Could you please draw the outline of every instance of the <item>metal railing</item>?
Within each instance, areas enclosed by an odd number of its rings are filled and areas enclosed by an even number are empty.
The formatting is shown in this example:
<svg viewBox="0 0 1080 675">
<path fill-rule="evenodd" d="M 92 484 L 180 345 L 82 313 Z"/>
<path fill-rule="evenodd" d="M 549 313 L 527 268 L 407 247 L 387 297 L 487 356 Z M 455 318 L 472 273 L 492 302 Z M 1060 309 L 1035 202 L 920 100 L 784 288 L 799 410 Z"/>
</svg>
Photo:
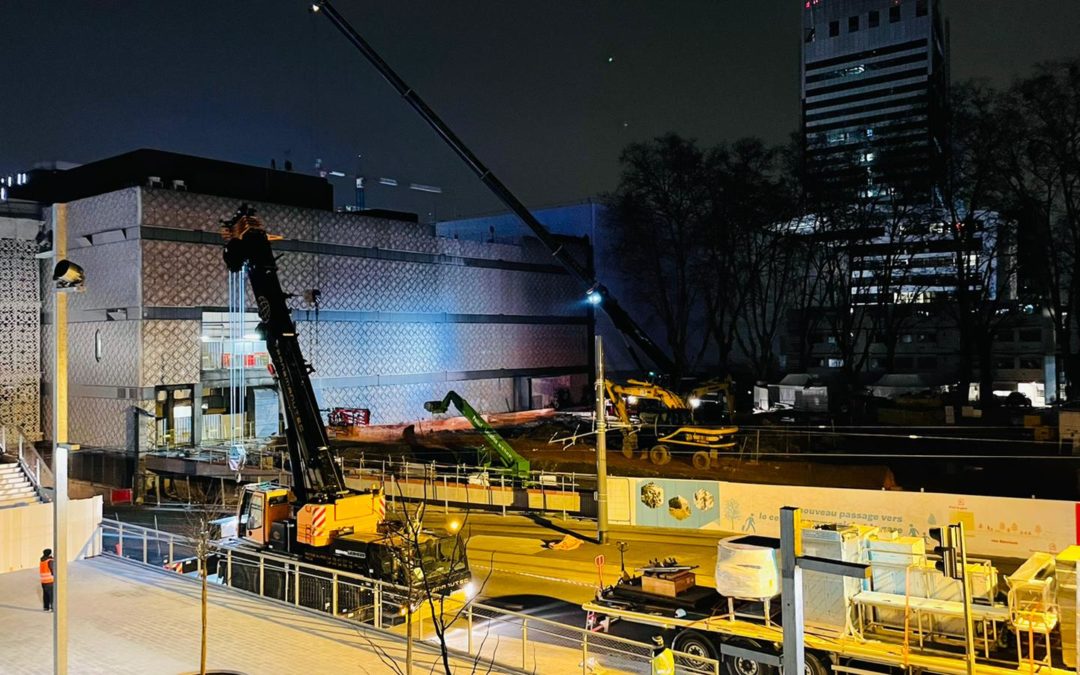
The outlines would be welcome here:
<svg viewBox="0 0 1080 675">
<path fill-rule="evenodd" d="M 207 559 L 209 578 L 217 584 L 404 638 L 404 631 L 411 629 L 415 638 L 437 648 L 441 644 L 433 623 L 440 621 L 445 627 L 443 639 L 451 653 L 479 664 L 493 663 L 509 669 L 533 672 L 578 671 L 585 674 L 609 671 L 651 673 L 652 649 L 650 645 L 464 599 L 453 595 L 443 599 L 417 594 L 418 590 L 300 561 L 291 558 L 215 542 Z M 157 568 L 164 567 L 186 573 L 198 573 L 199 562 L 195 559 L 195 543 L 192 538 L 108 519 L 101 522 L 102 549 L 106 554 Z M 719 675 L 719 660 L 675 651 L 678 673 L 708 673 Z M 415 607 L 410 616 L 407 607 Z"/>
<path fill-rule="evenodd" d="M 532 486 L 548 488 L 554 490 L 572 491 L 589 488 L 595 481 L 595 475 L 569 472 L 531 471 L 529 477 L 524 479 L 515 478 L 510 471 L 497 467 L 480 467 L 463 464 L 441 464 L 434 462 L 419 462 L 383 457 L 369 458 L 361 457 L 343 459 L 342 466 L 347 475 L 386 478 L 392 476 L 399 478 L 417 478 L 463 484 L 510 487 L 522 483 Z"/>
<path fill-rule="evenodd" d="M 51 501 L 50 493 L 55 484 L 52 470 L 48 464 L 37 451 L 32 442 L 27 439 L 20 429 L 16 428 L 0 427 L 0 454 L 5 454 L 16 457 L 18 463 L 33 486 L 38 496 L 44 501 Z"/>
</svg>

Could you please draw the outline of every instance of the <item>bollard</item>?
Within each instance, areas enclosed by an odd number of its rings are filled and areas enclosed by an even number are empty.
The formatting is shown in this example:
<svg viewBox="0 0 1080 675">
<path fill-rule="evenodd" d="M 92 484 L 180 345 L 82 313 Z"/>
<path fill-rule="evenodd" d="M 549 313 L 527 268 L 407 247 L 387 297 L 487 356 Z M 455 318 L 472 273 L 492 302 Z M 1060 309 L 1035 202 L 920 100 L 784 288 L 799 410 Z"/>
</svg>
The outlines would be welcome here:
<svg viewBox="0 0 1080 675">
<path fill-rule="evenodd" d="M 582 633 L 582 671 L 583 675 L 586 675 L 588 670 L 587 662 L 588 660 L 588 632 Z"/>
<path fill-rule="evenodd" d="M 374 602 L 374 626 L 381 629 L 381 612 L 382 608 L 381 597 L 381 585 L 376 584 L 374 588 L 373 598 Z"/>
<path fill-rule="evenodd" d="M 143 539 L 142 556 L 142 560 L 143 564 L 147 564 L 148 560 L 147 552 L 148 550 L 148 534 L 146 529 L 143 529 Z"/>
</svg>

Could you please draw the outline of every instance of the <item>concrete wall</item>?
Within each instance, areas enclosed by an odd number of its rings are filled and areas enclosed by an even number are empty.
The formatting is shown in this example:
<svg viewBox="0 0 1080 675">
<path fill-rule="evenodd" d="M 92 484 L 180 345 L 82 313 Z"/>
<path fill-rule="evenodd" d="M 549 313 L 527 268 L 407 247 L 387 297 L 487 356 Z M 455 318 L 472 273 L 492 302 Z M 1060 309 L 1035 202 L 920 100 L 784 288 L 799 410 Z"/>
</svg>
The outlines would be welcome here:
<svg viewBox="0 0 1080 675">
<path fill-rule="evenodd" d="M 50 502 L 0 510 L 0 573 L 37 568 L 43 549 L 53 548 L 53 506 Z M 68 544 L 69 560 L 99 555 L 101 551 L 100 535 L 98 529 L 102 516 L 103 501 L 100 496 L 87 499 L 74 499 L 69 502 Z"/>
</svg>

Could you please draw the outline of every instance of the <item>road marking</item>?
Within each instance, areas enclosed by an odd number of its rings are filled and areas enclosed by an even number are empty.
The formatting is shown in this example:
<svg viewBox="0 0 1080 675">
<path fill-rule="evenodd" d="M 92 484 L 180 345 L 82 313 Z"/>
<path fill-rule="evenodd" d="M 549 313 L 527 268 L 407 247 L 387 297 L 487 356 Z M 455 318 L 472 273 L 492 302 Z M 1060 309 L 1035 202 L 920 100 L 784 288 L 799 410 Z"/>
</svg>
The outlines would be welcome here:
<svg viewBox="0 0 1080 675">
<path fill-rule="evenodd" d="M 506 574 L 510 574 L 550 581 L 581 586 L 591 588 L 596 588 L 592 583 L 571 580 L 519 571 L 479 564 L 471 563 L 472 568 L 485 568 L 495 572 Z"/>
</svg>

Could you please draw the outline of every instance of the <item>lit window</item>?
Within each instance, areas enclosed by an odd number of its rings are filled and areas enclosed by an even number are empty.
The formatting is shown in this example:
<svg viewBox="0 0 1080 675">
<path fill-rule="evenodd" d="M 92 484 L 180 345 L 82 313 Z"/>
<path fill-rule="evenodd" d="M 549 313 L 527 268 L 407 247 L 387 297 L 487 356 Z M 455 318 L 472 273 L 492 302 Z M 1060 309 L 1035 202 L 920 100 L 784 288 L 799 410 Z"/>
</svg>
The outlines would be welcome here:
<svg viewBox="0 0 1080 675">
<path fill-rule="evenodd" d="M 844 363 L 844 359 L 840 358 L 829 358 L 827 361 L 827 366 L 830 368 L 839 368 L 843 367 Z"/>
<path fill-rule="evenodd" d="M 868 27 L 873 28 L 878 27 L 880 23 L 880 14 L 878 10 L 874 10 L 869 12 L 868 21 Z"/>
<path fill-rule="evenodd" d="M 835 37 L 839 35 L 840 31 L 839 21 L 831 21 L 829 24 L 829 37 Z"/>
<path fill-rule="evenodd" d="M 867 138 L 873 138 L 874 136 L 874 129 L 872 128 L 867 128 L 865 133 Z"/>
<path fill-rule="evenodd" d="M 859 30 L 859 16 L 854 16 L 850 17 L 849 16 L 848 27 L 849 32 L 854 32 Z"/>
</svg>

